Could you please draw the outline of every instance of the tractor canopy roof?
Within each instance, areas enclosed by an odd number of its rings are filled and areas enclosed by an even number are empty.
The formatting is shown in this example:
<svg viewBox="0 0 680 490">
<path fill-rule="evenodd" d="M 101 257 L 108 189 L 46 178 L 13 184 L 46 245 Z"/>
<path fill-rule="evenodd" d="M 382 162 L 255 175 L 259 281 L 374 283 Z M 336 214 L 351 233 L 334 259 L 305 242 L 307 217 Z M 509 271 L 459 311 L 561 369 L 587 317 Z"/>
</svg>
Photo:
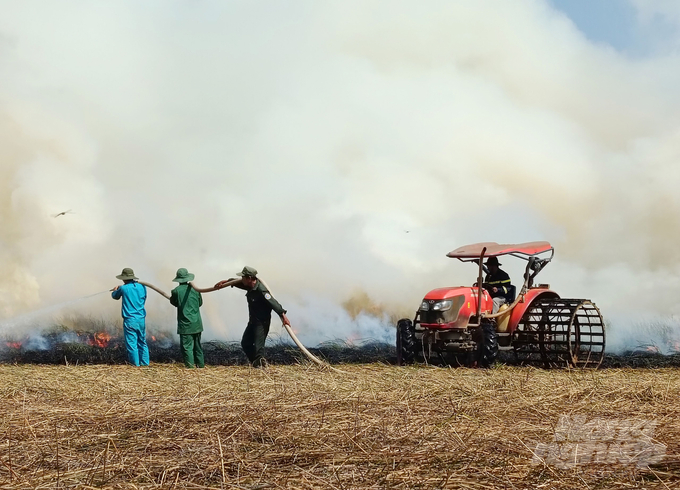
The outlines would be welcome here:
<svg viewBox="0 0 680 490">
<path fill-rule="evenodd" d="M 553 251 L 553 247 L 547 241 L 538 241 L 519 244 L 499 244 L 495 242 L 486 242 L 467 245 L 458 248 L 447 254 L 448 257 L 457 258 L 462 261 L 468 261 L 480 258 L 484 249 L 484 257 L 510 255 L 528 260 L 528 257 L 534 256 L 549 251 Z"/>
</svg>

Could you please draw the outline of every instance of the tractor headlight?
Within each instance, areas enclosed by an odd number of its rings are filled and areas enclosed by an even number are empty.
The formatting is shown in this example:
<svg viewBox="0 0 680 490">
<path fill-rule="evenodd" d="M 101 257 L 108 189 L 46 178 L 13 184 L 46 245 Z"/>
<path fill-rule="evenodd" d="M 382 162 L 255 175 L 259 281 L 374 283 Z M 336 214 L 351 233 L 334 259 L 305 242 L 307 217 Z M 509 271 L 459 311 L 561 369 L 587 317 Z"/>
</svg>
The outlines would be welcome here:
<svg viewBox="0 0 680 490">
<path fill-rule="evenodd" d="M 438 302 L 434 304 L 432 309 L 436 311 L 445 311 L 449 310 L 452 306 L 453 302 L 452 300 L 444 300 Z"/>
<path fill-rule="evenodd" d="M 429 309 L 429 305 L 427 301 L 423 301 L 421 304 L 420 309 L 422 311 L 428 311 Z"/>
</svg>

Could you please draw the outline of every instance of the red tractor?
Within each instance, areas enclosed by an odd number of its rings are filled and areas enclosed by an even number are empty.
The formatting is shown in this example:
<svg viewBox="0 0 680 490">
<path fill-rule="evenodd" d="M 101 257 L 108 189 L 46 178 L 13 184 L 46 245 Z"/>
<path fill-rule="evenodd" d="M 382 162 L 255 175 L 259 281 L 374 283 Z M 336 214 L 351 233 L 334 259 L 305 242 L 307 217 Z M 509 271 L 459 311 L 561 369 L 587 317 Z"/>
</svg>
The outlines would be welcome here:
<svg viewBox="0 0 680 490">
<path fill-rule="evenodd" d="M 598 367 L 603 360 L 605 344 L 604 321 L 598 308 L 591 301 L 583 299 L 563 299 L 546 284 L 534 284 L 535 276 L 553 259 L 554 249 L 548 242 L 534 242 L 514 245 L 489 242 L 463 246 L 451 252 L 446 256 L 475 264 L 478 268 L 477 283 L 471 287 L 451 287 L 432 290 L 424 298 L 413 320 L 405 319 L 399 320 L 397 326 L 397 360 L 400 365 L 437 359 L 445 364 L 488 367 L 495 362 L 499 351 L 512 351 L 520 363 L 539 363 L 545 366 L 569 365 L 573 367 Z M 493 314 L 493 299 L 483 284 L 484 259 L 506 255 L 527 261 L 522 288 L 517 295 L 515 286 L 506 287 L 505 303 Z"/>
</svg>

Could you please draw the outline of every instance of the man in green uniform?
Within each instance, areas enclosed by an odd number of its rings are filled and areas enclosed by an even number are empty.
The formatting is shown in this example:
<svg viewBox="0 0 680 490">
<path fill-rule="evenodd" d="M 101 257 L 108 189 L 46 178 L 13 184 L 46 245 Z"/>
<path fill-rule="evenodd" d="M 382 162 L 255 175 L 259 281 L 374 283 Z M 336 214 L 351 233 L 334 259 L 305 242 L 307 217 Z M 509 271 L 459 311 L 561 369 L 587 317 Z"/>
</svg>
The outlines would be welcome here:
<svg viewBox="0 0 680 490">
<path fill-rule="evenodd" d="M 187 368 L 204 367 L 204 354 L 200 343 L 203 327 L 199 309 L 202 304 L 202 295 L 187 283 L 196 277 L 184 268 L 179 268 L 172 282 L 179 282 L 178 286 L 171 291 L 170 303 L 177 308 L 177 332 L 180 336 L 180 344 L 184 363 Z"/>
<path fill-rule="evenodd" d="M 270 329 L 271 315 L 272 310 L 278 314 L 284 324 L 290 325 L 286 312 L 281 305 L 271 294 L 261 281 L 257 279 L 257 270 L 246 265 L 237 275 L 242 277 L 240 283 L 232 284 L 231 287 L 236 287 L 247 291 L 246 295 L 249 311 L 249 320 L 241 341 L 242 347 L 248 359 L 254 367 L 262 367 L 266 361 L 263 356 L 266 338 Z M 215 288 L 220 289 L 226 286 L 227 280 L 216 283 Z"/>
</svg>

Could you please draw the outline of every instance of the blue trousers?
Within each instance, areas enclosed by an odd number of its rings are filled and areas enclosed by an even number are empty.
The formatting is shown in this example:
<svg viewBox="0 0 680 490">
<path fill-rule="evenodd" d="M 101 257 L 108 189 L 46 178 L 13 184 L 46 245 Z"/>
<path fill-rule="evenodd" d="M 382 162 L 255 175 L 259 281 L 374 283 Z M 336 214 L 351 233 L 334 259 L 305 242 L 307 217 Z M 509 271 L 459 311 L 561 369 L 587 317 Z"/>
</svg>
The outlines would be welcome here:
<svg viewBox="0 0 680 490">
<path fill-rule="evenodd" d="M 123 328 L 128 360 L 134 366 L 149 366 L 149 352 L 146 340 L 145 324 L 145 320 L 135 320 L 133 321 L 124 321 L 124 326 Z"/>
</svg>

